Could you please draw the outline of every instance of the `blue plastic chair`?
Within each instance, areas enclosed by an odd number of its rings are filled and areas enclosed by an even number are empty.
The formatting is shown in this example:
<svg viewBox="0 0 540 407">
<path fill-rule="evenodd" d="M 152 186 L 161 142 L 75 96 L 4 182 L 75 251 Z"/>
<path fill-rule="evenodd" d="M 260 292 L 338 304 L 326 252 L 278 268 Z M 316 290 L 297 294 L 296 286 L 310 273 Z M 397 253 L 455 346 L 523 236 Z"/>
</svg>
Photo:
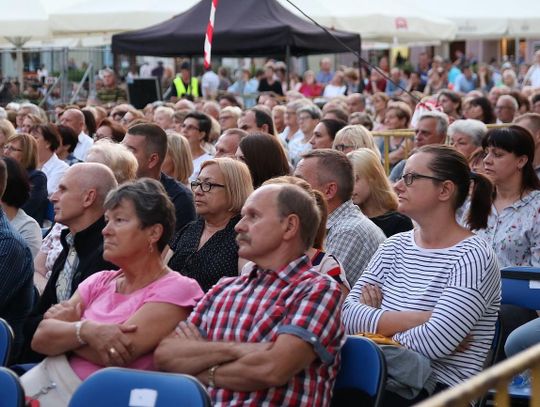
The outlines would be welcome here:
<svg viewBox="0 0 540 407">
<path fill-rule="evenodd" d="M 8 323 L 4 319 L 0 318 L 0 366 L 7 366 L 11 353 L 11 349 L 14 338 L 14 334 L 12 329 Z"/>
<path fill-rule="evenodd" d="M 25 404 L 25 396 L 23 388 L 21 384 L 17 375 L 10 370 L 4 367 L 0 367 L 0 405 L 3 407 L 23 407 Z"/>
<path fill-rule="evenodd" d="M 180 406 L 185 407 L 202 407 L 211 406 L 211 402 L 208 394 L 200 382 L 192 376 L 181 374 L 176 374 L 111 367 L 98 370 L 83 382 L 76 391 L 69 403 L 69 407 L 113 407 L 133 405 L 151 405 L 158 407 Z"/>
<path fill-rule="evenodd" d="M 378 345 L 369 339 L 355 336 L 348 336 L 344 345 L 341 350 L 341 365 L 334 388 L 334 393 L 332 405 L 361 405 L 367 407 L 378 407 L 381 403 L 387 376 L 386 363 L 385 357 Z"/>
<path fill-rule="evenodd" d="M 540 310 L 540 268 L 528 267 L 508 267 L 501 269 L 502 296 L 501 300 L 502 304 L 510 304 L 536 310 Z M 531 289 L 531 283 L 533 286 Z"/>
</svg>

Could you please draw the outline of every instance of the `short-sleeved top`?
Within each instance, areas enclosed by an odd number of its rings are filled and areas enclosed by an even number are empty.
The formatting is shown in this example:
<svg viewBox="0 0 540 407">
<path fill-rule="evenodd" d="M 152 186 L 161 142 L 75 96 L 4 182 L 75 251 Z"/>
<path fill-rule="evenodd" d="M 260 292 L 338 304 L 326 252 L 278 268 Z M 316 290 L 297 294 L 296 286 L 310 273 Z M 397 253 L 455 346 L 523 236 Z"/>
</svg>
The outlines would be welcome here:
<svg viewBox="0 0 540 407">
<path fill-rule="evenodd" d="M 234 228 L 240 219 L 240 214 L 230 219 L 225 228 L 216 232 L 199 250 L 198 246 L 204 229 L 205 220 L 199 216 L 197 220 L 189 224 L 177 234 L 171 246 L 174 253 L 168 264 L 170 268 L 188 277 L 195 279 L 206 293 L 222 277 L 238 276 L 238 246 L 236 242 L 236 233 Z"/>
<path fill-rule="evenodd" d="M 525 266 L 540 267 L 540 190 L 534 190 L 510 206 L 503 209 L 499 214 L 493 205 L 488 220 L 487 228 L 476 231 L 476 234 L 486 240 L 495 250 L 501 268 L 512 266 Z"/>
<path fill-rule="evenodd" d="M 122 270 L 106 271 L 99 272 L 89 277 L 78 286 L 78 290 L 81 297 L 84 311 L 81 319 L 108 324 L 123 324 L 131 317 L 146 303 L 167 303 L 188 308 L 194 307 L 203 294 L 198 284 L 192 279 L 182 276 L 177 273 L 170 272 L 145 287 L 127 295 L 116 292 L 116 282 L 118 277 L 122 275 Z M 71 366 L 77 375 L 83 380 L 91 374 L 102 367 L 75 355 L 70 358 Z M 139 358 L 126 367 L 145 370 L 154 370 L 153 355 L 149 353 Z"/>
<path fill-rule="evenodd" d="M 339 352 L 345 338 L 341 321 L 341 290 L 333 279 L 316 271 L 305 255 L 277 270 L 261 270 L 254 264 L 251 271 L 234 278 L 224 278 L 209 291 L 190 315 L 189 320 L 206 334 L 209 341 L 231 341 L 241 343 L 275 342 L 280 334 L 295 335 L 312 346 L 317 358 L 306 368 L 292 377 L 286 385 L 250 392 L 234 391 L 222 388 L 208 388 L 214 406 L 273 406 L 326 406 L 330 404 L 332 390 L 339 366 Z"/>
<path fill-rule="evenodd" d="M 437 382 L 452 386 L 480 372 L 492 342 L 500 301 L 500 275 L 494 251 L 486 242 L 474 234 L 449 248 L 429 249 L 420 247 L 415 243 L 414 230 L 397 234 L 387 239 L 372 258 L 369 265 L 346 298 L 343 308 L 343 322 L 348 333 L 367 332 L 376 333 L 381 316 L 387 311 L 433 311 L 430 319 L 425 323 L 394 335 L 394 340 L 430 359 Z M 383 299 L 379 309 L 360 303 L 362 288 L 369 283 L 381 287 Z M 466 337 L 470 338 L 467 349 L 456 350 Z"/>
</svg>

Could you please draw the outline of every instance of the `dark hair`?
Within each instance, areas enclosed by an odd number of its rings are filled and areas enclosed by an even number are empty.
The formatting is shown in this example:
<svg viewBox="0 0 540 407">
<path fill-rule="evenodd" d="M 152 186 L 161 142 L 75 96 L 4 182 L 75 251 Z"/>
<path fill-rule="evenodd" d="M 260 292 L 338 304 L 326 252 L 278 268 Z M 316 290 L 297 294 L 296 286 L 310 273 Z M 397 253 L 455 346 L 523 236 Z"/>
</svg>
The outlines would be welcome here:
<svg viewBox="0 0 540 407">
<path fill-rule="evenodd" d="M 49 150 L 53 152 L 57 150 L 61 145 L 62 141 L 61 136 L 56 125 L 48 123 L 50 124 L 43 124 L 35 126 L 32 131 L 39 130 L 45 141 L 49 143 Z"/>
<path fill-rule="evenodd" d="M 307 250 L 313 246 L 314 241 L 320 222 L 320 213 L 315 198 L 299 186 L 288 184 L 281 184 L 276 198 L 277 206 L 277 210 L 281 218 L 294 214 L 300 219 L 300 236 L 304 244 L 304 249 Z"/>
<path fill-rule="evenodd" d="M 69 146 L 68 151 L 69 153 L 73 153 L 78 143 L 78 136 L 74 130 L 71 127 L 63 125 L 58 125 L 57 128 L 62 140 L 62 145 Z"/>
<path fill-rule="evenodd" d="M 7 170 L 5 162 L 2 160 L 0 160 L 0 197 L 3 196 L 6 187 L 7 179 Z"/>
<path fill-rule="evenodd" d="M 354 177 L 352 164 L 344 153 L 333 149 L 319 149 L 309 151 L 302 156 L 303 159 L 318 158 L 317 170 L 318 168 L 317 178 L 320 184 L 328 182 L 335 181 L 338 185 L 337 196 L 344 202 L 351 199 L 354 186 Z"/>
<path fill-rule="evenodd" d="M 192 111 L 185 116 L 184 121 L 189 118 L 193 118 L 193 119 L 197 120 L 200 131 L 206 133 L 203 140 L 208 143 L 210 134 L 212 127 L 212 122 L 209 116 L 204 113 L 199 112 L 195 111 Z"/>
<path fill-rule="evenodd" d="M 235 95 L 231 93 L 226 93 L 219 96 L 218 97 L 218 101 L 220 101 L 223 99 L 227 100 L 232 106 L 236 106 L 241 107 Z"/>
<path fill-rule="evenodd" d="M 440 91 L 437 98 L 437 102 L 439 102 L 440 96 L 444 96 L 451 100 L 453 103 L 457 103 L 456 111 L 459 115 L 460 114 L 462 105 L 462 99 L 459 94 L 451 90 L 449 90 L 445 89 L 445 90 Z"/>
<path fill-rule="evenodd" d="M 274 124 L 272 117 L 261 109 L 253 108 L 252 108 L 248 110 L 250 110 L 254 112 L 257 127 L 262 128 L 262 126 L 266 124 L 268 128 L 268 133 L 272 135 L 276 135 Z"/>
<path fill-rule="evenodd" d="M 526 106 L 526 110 L 528 113 L 531 109 L 531 104 L 528 98 L 520 92 L 516 90 L 513 90 L 509 92 L 510 96 L 514 97 L 518 104 L 518 111 L 523 107 L 521 106 Z"/>
<path fill-rule="evenodd" d="M 540 181 L 536 173 L 533 165 L 535 149 L 535 145 L 533 137 L 529 131 L 523 127 L 516 125 L 512 125 L 508 127 L 492 129 L 488 131 L 483 141 L 482 146 L 485 150 L 488 147 L 496 147 L 519 156 L 527 156 L 527 162 L 522 170 L 521 189 L 522 194 L 527 190 L 540 190 Z"/>
<path fill-rule="evenodd" d="M 81 110 L 82 114 L 83 112 L 85 125 L 88 131 L 88 134 L 92 139 L 95 134 L 97 129 L 97 126 L 95 118 L 91 111 L 83 109 Z"/>
<path fill-rule="evenodd" d="M 349 118 L 349 117 L 348 113 L 344 110 L 339 108 L 334 108 L 326 111 L 324 114 L 332 114 L 338 118 L 336 119 L 342 120 L 340 121 L 348 122 Z"/>
<path fill-rule="evenodd" d="M 284 150 L 277 138 L 267 133 L 255 132 L 244 138 L 240 141 L 239 146 L 252 177 L 254 189 L 258 188 L 262 183 L 271 178 L 290 174 L 289 164 Z"/>
<path fill-rule="evenodd" d="M 347 124 L 347 122 L 341 120 L 329 119 L 324 119 L 319 122 L 324 125 L 328 133 L 332 140 L 334 140 L 336 135 L 338 131 L 345 127 Z"/>
<path fill-rule="evenodd" d="M 7 171 L 7 177 L 5 189 L 1 200 L 8 205 L 20 209 L 29 198 L 30 188 L 29 179 L 26 170 L 14 159 L 10 157 L 2 157 Z"/>
<path fill-rule="evenodd" d="M 135 211 L 143 229 L 158 224 L 162 225 L 163 229 L 163 233 L 157 243 L 158 249 L 161 253 L 172 237 L 176 225 L 175 209 L 164 188 L 160 182 L 149 178 L 142 178 L 134 181 L 125 183 L 113 190 L 108 194 L 104 204 L 104 209 L 109 210 L 113 209 L 119 205 L 122 200 L 127 200 L 133 203 Z"/>
<path fill-rule="evenodd" d="M 126 131 L 125 131 L 124 127 L 115 121 L 108 118 L 106 118 L 101 121 L 99 128 L 104 126 L 110 128 L 112 133 L 112 141 L 113 141 L 117 143 L 123 142 L 122 141 L 125 136 Z"/>
<path fill-rule="evenodd" d="M 418 153 L 424 153 L 431 154 L 433 157 L 427 166 L 432 173 L 434 177 L 453 182 L 456 186 L 456 192 L 453 203 L 455 211 L 464 204 L 469 192 L 471 181 L 474 181 L 472 190 L 470 196 L 471 202 L 466 222 L 471 230 L 475 230 L 482 229 L 486 227 L 492 204 L 492 197 L 493 185 L 485 176 L 475 173 L 471 173 L 468 162 L 465 156 L 450 146 L 442 145 L 427 145 L 419 148 Z"/>
<path fill-rule="evenodd" d="M 128 128 L 128 134 L 136 136 L 141 136 L 145 137 L 146 143 L 146 153 L 149 157 L 152 153 L 157 153 L 159 157 L 159 164 L 160 166 L 163 162 L 167 153 L 167 135 L 163 129 L 154 123 L 143 123 L 134 125 Z"/>
<path fill-rule="evenodd" d="M 483 115 L 482 121 L 486 124 L 492 124 L 496 122 L 496 116 L 493 108 L 488 98 L 481 96 L 483 97 L 478 97 L 474 98 L 469 102 L 471 106 L 478 106 L 482 109 Z"/>
</svg>

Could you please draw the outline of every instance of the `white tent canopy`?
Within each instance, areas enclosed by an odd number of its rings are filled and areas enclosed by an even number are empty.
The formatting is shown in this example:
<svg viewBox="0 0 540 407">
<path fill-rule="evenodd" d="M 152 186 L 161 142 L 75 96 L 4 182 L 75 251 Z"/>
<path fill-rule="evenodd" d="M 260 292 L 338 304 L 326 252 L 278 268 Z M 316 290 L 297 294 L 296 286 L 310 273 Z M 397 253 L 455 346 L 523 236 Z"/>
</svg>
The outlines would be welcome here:
<svg viewBox="0 0 540 407">
<path fill-rule="evenodd" d="M 375 1 L 357 0 L 333 0 L 329 2 L 325 0 L 290 0 L 294 4 L 319 23 L 331 27 L 360 33 L 363 40 L 391 43 L 403 45 L 418 42 L 436 42 L 453 40 L 457 30 L 455 23 L 443 17 L 434 16 L 423 9 L 422 5 L 423 1 L 405 0 L 379 0 Z M 282 4 L 294 12 L 299 12 L 285 0 L 281 0 Z"/>
</svg>

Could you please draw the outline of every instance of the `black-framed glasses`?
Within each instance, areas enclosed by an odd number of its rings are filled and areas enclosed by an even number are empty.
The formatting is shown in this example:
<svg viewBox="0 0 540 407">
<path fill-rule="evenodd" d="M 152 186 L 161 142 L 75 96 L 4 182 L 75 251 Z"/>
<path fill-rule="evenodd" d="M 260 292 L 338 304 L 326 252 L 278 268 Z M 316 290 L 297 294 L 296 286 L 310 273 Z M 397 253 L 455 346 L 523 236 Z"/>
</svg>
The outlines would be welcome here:
<svg viewBox="0 0 540 407">
<path fill-rule="evenodd" d="M 447 181 L 443 179 L 431 176 L 414 173 L 406 173 L 408 174 L 403 174 L 401 178 L 399 179 L 403 180 L 406 186 L 411 186 L 416 179 L 430 179 L 436 181 L 442 182 Z"/>
<path fill-rule="evenodd" d="M 343 151 L 349 148 L 353 148 L 356 146 L 350 145 L 342 144 L 338 144 L 334 146 L 335 149 L 339 151 Z"/>
<path fill-rule="evenodd" d="M 191 188 L 194 193 L 198 187 L 200 187 L 202 191 L 206 193 L 211 191 L 213 187 L 218 187 L 225 188 L 225 185 L 214 183 L 213 183 L 206 181 L 204 181 L 196 180 L 191 182 Z"/>
<path fill-rule="evenodd" d="M 200 131 L 200 129 L 198 127 L 191 125 L 182 124 L 181 127 L 183 129 L 185 129 L 189 131 L 189 130 L 193 130 Z"/>
</svg>

